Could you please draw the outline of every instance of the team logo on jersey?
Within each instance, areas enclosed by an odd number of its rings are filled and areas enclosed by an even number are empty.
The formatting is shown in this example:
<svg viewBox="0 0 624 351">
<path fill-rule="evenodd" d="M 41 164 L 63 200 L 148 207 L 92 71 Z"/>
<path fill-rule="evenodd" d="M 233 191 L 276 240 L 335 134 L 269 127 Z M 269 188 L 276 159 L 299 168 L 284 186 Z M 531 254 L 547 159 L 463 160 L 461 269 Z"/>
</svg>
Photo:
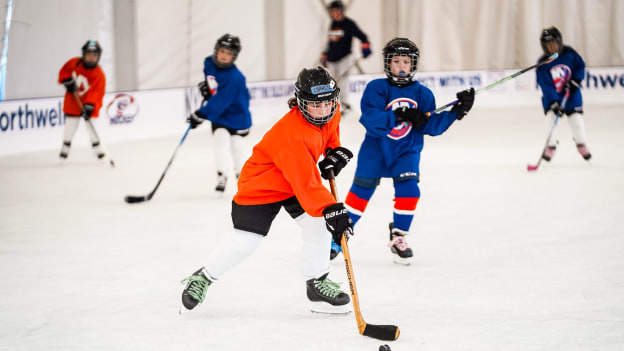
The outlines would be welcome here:
<svg viewBox="0 0 624 351">
<path fill-rule="evenodd" d="M 78 74 L 77 75 L 75 71 L 71 73 L 76 83 L 77 89 L 76 91 L 78 92 L 79 96 L 82 96 L 89 90 L 90 86 L 88 80 L 85 76 Z"/>
<path fill-rule="evenodd" d="M 211 93 L 213 96 L 217 93 L 218 87 L 218 82 L 217 82 L 215 77 L 211 75 L 207 75 L 209 76 L 206 76 L 206 80 Z"/>
<path fill-rule="evenodd" d="M 344 31 L 345 30 L 337 28 L 339 29 L 330 29 L 328 33 L 328 40 L 334 42 L 341 40 L 344 36 Z"/>
<path fill-rule="evenodd" d="M 411 132 L 412 126 L 410 123 L 402 122 L 392 129 L 392 131 L 386 136 L 394 140 L 398 140 L 403 138 L 407 136 Z M 398 108 L 405 106 L 415 108 L 419 105 L 413 100 L 408 98 L 402 97 L 394 100 L 387 104 L 386 111 L 390 110 L 394 111 Z"/>
<path fill-rule="evenodd" d="M 562 91 L 566 83 L 570 80 L 571 76 L 571 69 L 567 65 L 559 64 L 554 66 L 550 69 L 550 73 L 557 93 Z"/>
<path fill-rule="evenodd" d="M 121 93 L 120 94 L 116 94 L 112 101 L 108 104 L 106 108 L 106 112 L 110 120 L 110 124 L 126 124 L 131 123 L 136 116 L 139 110 L 138 104 L 133 96 L 129 94 Z"/>
</svg>

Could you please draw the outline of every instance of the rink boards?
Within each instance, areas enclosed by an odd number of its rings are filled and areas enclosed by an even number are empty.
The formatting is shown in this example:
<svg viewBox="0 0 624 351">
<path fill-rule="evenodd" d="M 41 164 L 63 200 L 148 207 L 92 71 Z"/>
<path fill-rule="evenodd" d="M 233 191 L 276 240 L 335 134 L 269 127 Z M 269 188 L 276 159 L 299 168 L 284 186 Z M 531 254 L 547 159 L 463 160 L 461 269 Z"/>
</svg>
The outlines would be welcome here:
<svg viewBox="0 0 624 351">
<path fill-rule="evenodd" d="M 198 90 L 194 87 L 125 92 L 111 92 L 106 94 L 99 118 L 93 121 L 104 143 L 108 144 L 117 142 L 183 134 L 186 128 L 185 123 L 186 116 L 198 107 L 201 102 Z M 4 155 L 60 148 L 65 117 L 62 111 L 63 96 L 59 97 L 15 100 L 0 102 L 0 155 Z M 455 92 L 473 86 L 477 89 L 516 72 L 516 70 L 490 70 L 484 71 L 423 72 L 415 76 L 419 81 L 433 90 L 438 106 L 454 99 Z M 586 69 L 586 77 L 583 83 L 583 96 L 585 105 L 604 105 L 621 104 L 621 98 L 624 91 L 624 67 L 614 67 L 604 68 L 595 67 Z M 540 105 L 540 92 L 536 84 L 534 72 L 529 72 L 478 96 L 476 103 L 481 107 L 523 106 Z M 248 84 L 251 97 L 251 113 L 255 124 L 271 123 L 282 116 L 260 113 L 264 107 L 282 104 L 286 113 L 286 100 L 294 94 L 293 80 L 254 82 Z M 357 105 L 367 83 L 384 75 L 353 75 L 350 82 L 350 103 Z M 89 140 L 83 127 L 79 129 L 73 145 L 87 145 Z"/>
</svg>

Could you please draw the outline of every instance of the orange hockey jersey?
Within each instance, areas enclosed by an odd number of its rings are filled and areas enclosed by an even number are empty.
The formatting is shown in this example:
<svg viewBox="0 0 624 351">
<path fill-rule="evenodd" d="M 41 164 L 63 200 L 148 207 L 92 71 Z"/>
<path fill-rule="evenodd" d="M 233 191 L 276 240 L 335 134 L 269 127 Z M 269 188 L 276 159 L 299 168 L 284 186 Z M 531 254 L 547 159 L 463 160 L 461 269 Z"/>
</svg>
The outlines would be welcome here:
<svg viewBox="0 0 624 351">
<path fill-rule="evenodd" d="M 239 205 L 255 205 L 279 202 L 295 195 L 305 212 L 314 217 L 321 217 L 323 208 L 336 202 L 329 190 L 324 186 L 317 165 L 317 161 L 327 148 L 334 148 L 340 146 L 339 133 L 340 112 L 338 107 L 335 116 L 325 125 L 321 127 L 314 126 L 306 120 L 297 107 L 294 107 L 267 132 L 262 139 L 253 149 L 252 155 L 244 165 L 238 181 L 238 191 L 233 200 Z"/>
<path fill-rule="evenodd" d="M 64 64 L 59 73 L 58 83 L 62 84 L 64 80 L 73 76 L 77 86 L 76 90 L 83 104 L 91 104 L 95 106 L 92 117 L 98 117 L 105 91 L 106 80 L 104 72 L 99 65 L 92 69 L 86 69 L 83 65 L 80 57 L 74 57 Z M 74 116 L 78 116 L 82 113 L 75 100 L 73 95 L 66 92 L 63 107 L 63 112 L 67 115 Z"/>
</svg>

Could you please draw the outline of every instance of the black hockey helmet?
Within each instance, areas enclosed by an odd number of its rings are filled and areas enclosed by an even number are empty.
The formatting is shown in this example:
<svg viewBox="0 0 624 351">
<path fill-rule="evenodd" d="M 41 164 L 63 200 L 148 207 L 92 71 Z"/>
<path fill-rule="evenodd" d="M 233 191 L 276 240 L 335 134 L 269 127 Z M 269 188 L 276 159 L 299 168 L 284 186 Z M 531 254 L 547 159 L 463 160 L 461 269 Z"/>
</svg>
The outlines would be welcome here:
<svg viewBox="0 0 624 351">
<path fill-rule="evenodd" d="M 546 47 L 546 43 L 552 41 L 556 41 L 558 45 L 558 51 L 560 54 L 563 48 L 562 36 L 560 31 L 556 27 L 552 26 L 543 30 L 540 37 L 541 46 L 545 54 L 549 56 L 550 54 Z"/>
<path fill-rule="evenodd" d="M 299 109 L 308 122 L 316 126 L 322 126 L 329 122 L 333 117 L 337 110 L 339 94 L 339 89 L 336 82 L 324 68 L 320 67 L 309 69 L 303 69 L 299 74 L 295 86 L 295 95 Z M 316 113 L 310 113 L 310 107 L 317 108 L 324 111 Z M 317 107 L 316 103 L 327 103 Z"/>
<path fill-rule="evenodd" d="M 98 41 L 94 40 L 88 40 L 82 47 L 82 59 L 83 65 L 87 68 L 93 68 L 97 66 L 101 57 L 102 49 Z M 85 57 L 88 52 L 96 53 L 98 54 L 98 58 L 96 62 L 94 63 L 90 62 L 86 62 Z"/>
<path fill-rule="evenodd" d="M 384 59 L 384 70 L 388 79 L 394 84 L 401 86 L 408 85 L 413 82 L 413 77 L 416 73 L 419 56 L 419 50 L 415 43 L 406 38 L 394 38 L 386 44 L 382 52 Z M 407 56 L 411 58 L 411 70 L 406 76 L 402 77 L 394 76 L 391 71 L 390 66 L 393 57 L 398 55 L 399 56 Z"/>
<path fill-rule="evenodd" d="M 328 6 L 327 7 L 328 10 L 337 9 L 338 9 L 344 12 L 345 7 L 343 2 L 339 0 L 335 0 L 331 2 L 330 2 Z"/>
<path fill-rule="evenodd" d="M 236 59 L 241 49 L 240 39 L 236 36 L 226 33 L 218 39 L 215 45 L 214 49 L 214 53 L 212 57 L 214 63 L 220 68 L 226 68 L 232 65 Z M 229 50 L 233 53 L 233 59 L 231 63 L 225 65 L 217 61 L 216 57 L 217 55 L 217 51 L 221 48 Z"/>
</svg>

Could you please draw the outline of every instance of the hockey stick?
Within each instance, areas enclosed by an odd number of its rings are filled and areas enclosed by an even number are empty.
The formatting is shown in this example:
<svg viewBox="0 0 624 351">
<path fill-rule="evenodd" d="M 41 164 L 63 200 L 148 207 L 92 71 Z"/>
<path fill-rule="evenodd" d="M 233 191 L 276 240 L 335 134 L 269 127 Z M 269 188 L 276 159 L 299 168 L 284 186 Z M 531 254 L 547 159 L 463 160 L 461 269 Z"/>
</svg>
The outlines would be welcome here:
<svg viewBox="0 0 624 351">
<path fill-rule="evenodd" d="M 342 250 L 349 282 L 354 311 L 359 333 L 362 335 L 381 340 L 390 340 L 390 341 L 398 339 L 400 332 L 399 327 L 394 325 L 375 325 L 367 323 L 363 318 L 360 309 L 358 296 L 355 283 L 354 274 L 347 242 L 347 237 L 343 234 L 341 241 Z M 340 201 L 337 193 L 333 171 L 330 169 L 330 174 L 329 181 L 332 194 L 338 203 Z"/>
<path fill-rule="evenodd" d="M 549 63 L 558 58 L 558 53 L 555 53 L 547 59 L 538 63 L 534 65 L 523 69 L 517 72 L 505 77 L 500 80 L 490 84 L 491 85 L 486 86 L 475 91 L 475 95 L 479 94 L 490 89 L 515 78 L 527 72 L 528 71 L 541 66 L 545 64 Z M 432 112 L 427 112 L 426 115 L 428 117 L 433 113 L 437 113 L 445 109 L 458 103 L 460 101 L 456 99 L 453 101 L 436 109 Z"/>
<path fill-rule="evenodd" d="M 551 137 L 557 125 L 558 120 L 560 119 L 564 109 L 567 103 L 570 93 L 567 88 L 564 97 L 561 104 L 561 110 L 562 112 L 555 115 L 555 119 L 554 123 L 549 132 L 546 142 L 539 159 L 535 165 L 527 164 L 527 171 L 536 171 L 539 167 L 543 158 L 542 156 L 547 148 Z"/>
<path fill-rule="evenodd" d="M 92 132 L 100 144 L 101 144 L 101 140 L 90 119 L 86 119 L 85 121 L 87 126 Z M 81 101 L 77 91 L 74 91 L 73 94 L 72 94 L 80 110 L 82 111 L 84 106 Z M 106 152 L 104 152 L 104 156 L 103 156 L 110 165 L 111 167 L 115 167 L 115 164 L 113 160 L 108 156 Z"/>
<path fill-rule="evenodd" d="M 143 196 L 135 196 L 129 195 L 124 198 L 125 202 L 130 204 L 142 202 L 151 200 L 159 186 L 163 180 L 177 153 L 180 147 L 184 142 L 189 132 L 192 128 L 190 124 L 187 129 L 180 142 L 176 148 L 165 169 L 153 190 L 147 195 Z"/>
</svg>

